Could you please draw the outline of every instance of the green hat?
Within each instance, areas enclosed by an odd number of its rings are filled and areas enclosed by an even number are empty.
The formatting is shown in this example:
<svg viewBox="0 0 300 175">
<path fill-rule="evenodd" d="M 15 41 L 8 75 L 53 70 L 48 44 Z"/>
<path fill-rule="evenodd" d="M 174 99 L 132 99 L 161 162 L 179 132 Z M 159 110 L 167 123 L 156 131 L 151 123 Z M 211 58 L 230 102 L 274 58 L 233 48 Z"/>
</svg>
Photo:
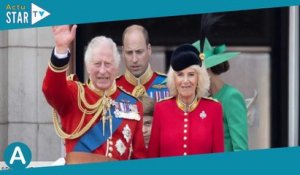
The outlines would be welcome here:
<svg viewBox="0 0 300 175">
<path fill-rule="evenodd" d="M 221 45 L 217 47 L 212 47 L 206 37 L 205 39 L 203 51 L 200 55 L 201 59 L 204 59 L 204 63 L 207 69 L 208 68 L 209 68 L 222 63 L 232 58 L 236 57 L 239 53 L 240 52 L 224 52 L 226 51 L 226 47 L 225 44 Z M 192 45 L 197 48 L 198 51 L 201 52 L 200 49 L 200 42 L 199 40 L 195 42 Z M 204 53 L 204 58 L 203 56 Z"/>
</svg>

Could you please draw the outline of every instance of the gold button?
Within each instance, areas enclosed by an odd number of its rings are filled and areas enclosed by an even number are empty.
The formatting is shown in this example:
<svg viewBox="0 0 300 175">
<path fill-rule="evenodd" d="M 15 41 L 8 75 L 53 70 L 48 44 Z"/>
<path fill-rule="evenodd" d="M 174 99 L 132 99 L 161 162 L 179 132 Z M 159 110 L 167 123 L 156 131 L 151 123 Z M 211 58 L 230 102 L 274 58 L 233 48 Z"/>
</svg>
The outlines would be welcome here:
<svg viewBox="0 0 300 175">
<path fill-rule="evenodd" d="M 187 154 L 185 151 L 183 155 L 186 156 Z"/>
<path fill-rule="evenodd" d="M 113 151 L 113 147 L 109 147 L 109 151 L 112 152 Z"/>
<path fill-rule="evenodd" d="M 189 126 L 186 124 L 184 124 L 184 128 L 187 128 Z"/>
<path fill-rule="evenodd" d="M 185 128 L 184 133 L 187 133 L 187 130 Z"/>
<path fill-rule="evenodd" d="M 184 115 L 185 116 L 189 115 L 185 112 Z"/>
<path fill-rule="evenodd" d="M 113 141 L 109 141 L 109 145 L 113 145 Z"/>
<path fill-rule="evenodd" d="M 188 118 L 184 118 L 184 122 L 188 122 Z"/>
<path fill-rule="evenodd" d="M 183 140 L 187 140 L 187 137 L 185 136 L 184 135 Z"/>
<path fill-rule="evenodd" d="M 112 157 L 112 153 L 108 153 L 108 157 L 112 158 L 110 157 Z"/>
<path fill-rule="evenodd" d="M 182 146 L 185 148 L 187 148 L 187 145 L 185 144 Z"/>
</svg>

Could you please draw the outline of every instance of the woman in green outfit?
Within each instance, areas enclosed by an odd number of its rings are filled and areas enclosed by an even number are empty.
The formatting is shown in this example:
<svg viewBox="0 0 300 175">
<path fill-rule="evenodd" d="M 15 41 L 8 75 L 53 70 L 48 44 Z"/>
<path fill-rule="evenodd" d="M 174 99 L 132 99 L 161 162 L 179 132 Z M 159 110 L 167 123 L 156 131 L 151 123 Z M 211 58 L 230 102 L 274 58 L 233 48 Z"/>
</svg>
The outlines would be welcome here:
<svg viewBox="0 0 300 175">
<path fill-rule="evenodd" d="M 212 97 L 216 99 L 222 103 L 223 111 L 224 134 L 225 138 L 225 151 L 235 151 L 248 150 L 248 135 L 247 114 L 247 110 L 244 98 L 240 91 L 234 87 L 226 83 L 219 75 L 229 70 L 229 64 L 228 60 L 238 55 L 238 52 L 225 52 L 226 48 L 224 44 L 218 47 L 211 47 L 207 39 L 205 39 L 202 54 L 202 58 L 208 70 L 210 78 L 210 92 Z M 200 42 L 198 41 L 193 44 L 200 51 Z"/>
</svg>

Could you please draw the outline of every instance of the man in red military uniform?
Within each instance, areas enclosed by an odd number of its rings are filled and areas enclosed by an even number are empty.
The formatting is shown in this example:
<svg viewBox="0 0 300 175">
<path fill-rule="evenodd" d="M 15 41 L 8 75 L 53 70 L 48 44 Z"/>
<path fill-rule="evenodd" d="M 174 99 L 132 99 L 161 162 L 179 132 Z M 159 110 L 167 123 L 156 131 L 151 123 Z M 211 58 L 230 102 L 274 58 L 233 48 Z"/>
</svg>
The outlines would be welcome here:
<svg viewBox="0 0 300 175">
<path fill-rule="evenodd" d="M 143 120 L 141 103 L 134 97 L 117 88 L 115 80 L 117 74 L 120 58 L 115 43 L 109 38 L 102 36 L 93 38 L 89 44 L 85 56 L 85 60 L 87 71 L 89 75 L 90 83 L 86 84 L 77 81 L 67 80 L 66 73 L 70 56 L 68 47 L 75 37 L 76 29 L 74 25 L 70 30 L 69 26 L 53 27 L 53 32 L 56 45 L 52 54 L 43 84 L 43 91 L 48 102 L 54 108 L 54 125 L 59 136 L 65 140 L 66 156 L 67 163 L 76 163 L 100 161 L 125 160 L 132 158 L 145 158 L 145 150 L 142 129 Z M 62 128 L 58 125 L 58 114 L 60 117 Z"/>
<path fill-rule="evenodd" d="M 124 30 L 123 35 L 123 40 L 122 55 L 125 61 L 126 67 L 125 74 L 117 78 L 117 85 L 119 86 L 136 97 L 140 97 L 146 93 L 149 96 L 154 100 L 157 101 L 169 96 L 169 92 L 166 86 L 166 75 L 155 72 L 151 69 L 149 62 L 152 53 L 151 46 L 149 42 L 149 38 L 147 30 L 143 27 L 139 25 L 131 25 Z"/>
</svg>

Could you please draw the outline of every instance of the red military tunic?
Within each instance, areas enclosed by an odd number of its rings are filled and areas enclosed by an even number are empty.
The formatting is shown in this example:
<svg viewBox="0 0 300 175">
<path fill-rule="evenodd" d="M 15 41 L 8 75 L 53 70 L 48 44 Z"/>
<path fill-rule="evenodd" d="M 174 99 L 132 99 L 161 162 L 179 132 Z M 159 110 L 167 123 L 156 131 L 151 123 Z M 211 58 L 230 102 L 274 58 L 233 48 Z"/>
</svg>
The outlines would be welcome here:
<svg viewBox="0 0 300 175">
<path fill-rule="evenodd" d="M 110 97 L 114 102 L 122 94 L 122 102 L 118 103 L 118 104 L 130 106 L 136 106 L 140 119 L 132 119 L 127 116 L 123 117 L 119 126 L 113 133 L 111 138 L 105 139 L 103 143 L 91 151 L 89 145 L 83 145 L 84 150 L 78 146 L 84 136 L 93 129 L 90 129 L 80 137 L 75 139 L 66 139 L 65 144 L 66 152 L 79 151 L 89 152 L 104 155 L 119 160 L 126 160 L 130 158 L 145 158 L 145 152 L 144 141 L 142 131 L 143 122 L 142 117 L 142 106 L 140 102 L 130 95 L 123 92 L 115 86 L 115 89 L 110 89 Z M 66 66 L 62 66 L 56 62 L 60 62 L 52 53 L 52 58 L 46 73 L 43 84 L 43 91 L 48 102 L 58 113 L 60 117 L 62 125 L 62 129 L 67 133 L 72 133 L 79 123 L 83 114 L 78 105 L 78 97 L 79 84 L 84 88 L 84 97 L 89 104 L 94 104 L 102 97 L 97 92 L 91 89 L 89 85 L 66 79 Z M 102 132 L 94 134 L 90 141 L 102 139 L 104 133 L 100 130 Z M 94 114 L 86 114 L 83 125 L 84 126 L 90 121 Z M 102 115 L 101 115 L 92 126 L 91 128 L 95 127 L 97 123 L 101 121 Z M 135 101 L 135 103 L 127 105 L 129 99 Z M 57 67 L 56 65 L 60 65 L 62 67 Z"/>
<path fill-rule="evenodd" d="M 166 75 L 165 75 L 155 72 L 152 71 L 150 66 L 149 65 L 146 71 L 141 77 L 137 78 L 133 75 L 127 70 L 126 70 L 124 75 L 119 76 L 116 81 L 117 81 L 117 85 L 122 89 L 123 89 L 127 92 L 128 92 L 137 97 L 140 96 L 135 93 L 135 89 L 139 84 L 144 86 L 145 90 L 149 97 L 150 97 L 155 101 L 159 101 L 169 96 L 169 92 L 166 85 Z"/>
<path fill-rule="evenodd" d="M 175 97 L 156 103 L 152 127 L 152 131 L 149 146 L 149 157 L 156 157 L 175 156 L 210 153 L 220 152 L 224 152 L 224 139 L 222 115 L 222 109 L 221 104 L 210 99 L 201 98 L 198 104 L 195 105 L 195 109 L 185 115 L 185 112 L 179 108 Z"/>
</svg>

